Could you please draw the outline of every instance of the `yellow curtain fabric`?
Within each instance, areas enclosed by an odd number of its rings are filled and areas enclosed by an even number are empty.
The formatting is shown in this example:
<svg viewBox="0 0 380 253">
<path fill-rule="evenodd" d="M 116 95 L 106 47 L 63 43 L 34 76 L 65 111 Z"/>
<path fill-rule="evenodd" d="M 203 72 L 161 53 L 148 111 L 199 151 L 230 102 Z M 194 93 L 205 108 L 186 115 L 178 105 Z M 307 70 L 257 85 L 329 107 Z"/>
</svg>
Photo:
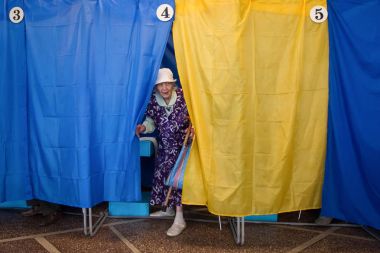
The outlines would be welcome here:
<svg viewBox="0 0 380 253">
<path fill-rule="evenodd" d="M 173 35 L 178 68 L 190 114 L 196 131 L 196 139 L 193 145 L 186 171 L 183 192 L 183 203 L 206 205 L 213 214 L 229 216 L 242 216 L 256 214 L 269 214 L 320 207 L 326 142 L 328 86 L 328 43 L 327 22 L 319 24 L 312 22 L 309 16 L 310 9 L 316 5 L 327 6 L 324 0 L 307 1 L 287 0 L 176 0 L 176 17 L 173 28 Z"/>
</svg>

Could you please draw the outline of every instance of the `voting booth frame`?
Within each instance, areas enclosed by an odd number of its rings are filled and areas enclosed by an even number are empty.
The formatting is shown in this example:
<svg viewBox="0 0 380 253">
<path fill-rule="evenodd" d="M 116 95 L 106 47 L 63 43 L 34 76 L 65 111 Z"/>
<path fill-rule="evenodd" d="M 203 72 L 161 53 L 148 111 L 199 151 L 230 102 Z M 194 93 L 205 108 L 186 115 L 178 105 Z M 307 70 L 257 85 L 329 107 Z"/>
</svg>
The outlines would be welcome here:
<svg viewBox="0 0 380 253">
<path fill-rule="evenodd" d="M 109 202 L 107 210 L 100 211 L 99 214 L 93 214 L 93 208 L 82 208 L 83 224 L 83 233 L 87 236 L 94 236 L 103 224 L 107 217 L 118 218 L 141 218 L 145 219 L 149 217 L 149 200 L 150 196 L 148 192 L 142 192 L 142 200 L 137 202 Z M 270 215 L 255 215 L 244 217 L 227 217 L 228 223 L 234 240 L 237 245 L 244 245 L 245 235 L 245 223 L 249 223 L 268 224 L 273 223 L 277 224 L 301 226 L 316 226 L 318 224 L 294 222 L 279 222 L 277 213 Z M 140 140 L 140 157 L 148 157 L 153 158 L 157 147 L 157 142 L 155 138 L 151 137 L 142 137 Z M 0 203 L 0 208 L 28 208 L 25 200 L 19 200 Z M 364 230 L 378 240 L 380 240 L 379 232 L 367 226 L 361 226 Z M 349 224 L 330 224 L 324 226 L 343 227 L 359 227 L 359 225 Z M 219 225 L 219 229 L 222 230 L 222 218 L 218 215 L 216 221 Z M 299 211 L 299 218 L 300 218 L 302 211 Z M 93 220 L 94 216 L 98 220 Z"/>
</svg>

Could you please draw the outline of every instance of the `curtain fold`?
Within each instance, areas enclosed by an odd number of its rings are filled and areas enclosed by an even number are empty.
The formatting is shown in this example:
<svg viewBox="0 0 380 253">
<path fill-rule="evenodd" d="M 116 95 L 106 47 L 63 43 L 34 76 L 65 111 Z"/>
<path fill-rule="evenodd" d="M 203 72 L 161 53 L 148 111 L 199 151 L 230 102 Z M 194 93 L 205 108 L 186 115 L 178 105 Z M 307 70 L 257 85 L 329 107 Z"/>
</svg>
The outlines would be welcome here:
<svg viewBox="0 0 380 253">
<path fill-rule="evenodd" d="M 316 5 L 326 5 L 325 1 L 302 1 L 298 0 L 276 1 L 215 1 L 176 0 L 177 12 L 173 28 L 173 35 L 179 73 L 192 120 L 196 131 L 196 140 L 193 146 L 185 176 L 183 194 L 183 203 L 207 205 L 211 213 L 228 216 L 242 216 L 254 214 L 269 214 L 320 207 L 326 140 L 327 110 L 327 81 L 328 63 L 327 22 L 320 24 L 313 23 L 309 17 L 309 10 Z"/>
</svg>

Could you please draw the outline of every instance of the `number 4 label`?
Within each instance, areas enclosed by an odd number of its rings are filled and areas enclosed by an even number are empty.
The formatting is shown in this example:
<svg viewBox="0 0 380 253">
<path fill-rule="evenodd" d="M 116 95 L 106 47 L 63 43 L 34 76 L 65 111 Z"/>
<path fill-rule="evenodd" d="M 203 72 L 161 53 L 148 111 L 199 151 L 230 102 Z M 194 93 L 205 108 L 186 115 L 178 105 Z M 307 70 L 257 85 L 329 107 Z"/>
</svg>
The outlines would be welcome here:
<svg viewBox="0 0 380 253">
<path fill-rule="evenodd" d="M 320 23 L 325 22 L 328 16 L 328 14 L 327 9 L 323 6 L 314 6 L 310 11 L 310 17 L 313 22 Z"/>
<path fill-rule="evenodd" d="M 161 4 L 157 9 L 156 14 L 158 19 L 162 21 L 167 21 L 171 20 L 174 14 L 174 11 L 172 7 L 168 4 Z"/>
<path fill-rule="evenodd" d="M 19 23 L 23 20 L 24 16 L 24 12 L 22 8 L 18 7 L 13 7 L 9 12 L 9 18 L 11 22 L 15 23 Z"/>
</svg>

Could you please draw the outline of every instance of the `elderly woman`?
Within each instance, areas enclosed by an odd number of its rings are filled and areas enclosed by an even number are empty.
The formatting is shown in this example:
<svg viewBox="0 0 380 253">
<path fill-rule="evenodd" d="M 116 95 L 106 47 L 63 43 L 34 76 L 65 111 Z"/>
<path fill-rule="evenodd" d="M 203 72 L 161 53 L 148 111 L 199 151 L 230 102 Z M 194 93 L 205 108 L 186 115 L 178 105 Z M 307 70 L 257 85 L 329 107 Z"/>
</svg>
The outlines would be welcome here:
<svg viewBox="0 0 380 253">
<path fill-rule="evenodd" d="M 158 152 L 156 157 L 151 198 L 150 205 L 162 205 L 165 201 L 166 194 L 168 193 L 168 188 L 164 183 L 174 165 L 179 154 L 185 137 L 187 127 L 189 126 L 189 116 L 183 94 L 182 89 L 176 87 L 176 79 L 173 79 L 173 74 L 171 70 L 167 68 L 163 68 L 159 70 L 154 91 L 147 108 L 145 121 L 136 127 L 136 135 L 140 137 L 140 133 L 151 133 L 157 128 L 159 133 L 158 148 Z M 166 216 L 175 216 L 173 224 L 167 232 L 167 236 L 177 236 L 185 229 L 186 225 L 183 215 L 183 210 L 181 202 L 181 190 L 178 189 L 173 191 L 169 200 L 168 207 L 166 212 L 160 211 L 151 214 L 151 216 L 161 217 Z"/>
</svg>

